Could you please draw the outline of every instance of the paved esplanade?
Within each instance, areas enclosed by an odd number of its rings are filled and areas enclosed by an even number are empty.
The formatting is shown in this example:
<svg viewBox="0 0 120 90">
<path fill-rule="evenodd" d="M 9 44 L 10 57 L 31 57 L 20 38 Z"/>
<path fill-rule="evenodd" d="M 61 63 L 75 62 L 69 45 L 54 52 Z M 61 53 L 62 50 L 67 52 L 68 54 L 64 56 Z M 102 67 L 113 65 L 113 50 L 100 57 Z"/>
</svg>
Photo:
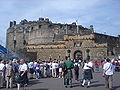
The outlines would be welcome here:
<svg viewBox="0 0 120 90">
<path fill-rule="evenodd" d="M 63 84 L 63 79 L 55 78 L 44 78 L 36 80 L 37 79 L 31 80 L 30 81 L 30 82 L 28 86 L 27 85 L 26 90 L 106 90 L 104 84 L 104 78 L 102 77 L 102 73 L 94 73 L 93 76 L 94 74 L 94 78 L 91 83 L 91 87 L 90 88 L 82 87 L 80 86 L 80 82 L 74 81 L 73 82 L 73 88 L 65 88 Z M 115 73 L 113 79 L 114 77 L 113 82 L 114 82 L 113 85 L 115 88 L 115 90 L 120 90 L 120 72 L 117 72 Z M 18 90 L 15 88 L 13 89 L 8 89 L 11 90 Z M 5 90 L 7 89 L 3 89 L 1 90 Z M 20 89 L 23 90 L 23 88 Z"/>
</svg>

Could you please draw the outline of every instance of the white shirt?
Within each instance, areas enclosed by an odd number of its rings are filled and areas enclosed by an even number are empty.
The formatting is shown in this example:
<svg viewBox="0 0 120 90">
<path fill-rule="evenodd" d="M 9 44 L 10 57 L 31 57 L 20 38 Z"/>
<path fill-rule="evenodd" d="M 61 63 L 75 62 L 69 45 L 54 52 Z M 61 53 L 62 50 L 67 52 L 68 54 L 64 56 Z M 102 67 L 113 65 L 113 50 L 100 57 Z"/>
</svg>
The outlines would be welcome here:
<svg viewBox="0 0 120 90">
<path fill-rule="evenodd" d="M 34 68 L 34 63 L 32 62 L 31 61 L 28 65 L 29 68 Z"/>
<path fill-rule="evenodd" d="M 53 69 L 58 68 L 58 64 L 56 63 L 52 63 L 52 67 Z"/>
<path fill-rule="evenodd" d="M 0 63 L 0 70 L 3 70 L 5 66 L 3 63 Z"/>
<path fill-rule="evenodd" d="M 78 63 L 74 63 L 74 67 L 75 65 L 79 65 L 77 66 L 80 67 L 80 64 Z"/>
<path fill-rule="evenodd" d="M 27 64 L 23 63 L 25 64 L 19 66 L 19 71 L 27 71 L 28 67 L 27 68 Z"/>
<path fill-rule="evenodd" d="M 34 62 L 34 67 L 36 67 L 37 62 Z"/>
<path fill-rule="evenodd" d="M 87 62 L 89 63 L 84 63 L 84 65 L 83 69 L 92 69 L 86 66 L 88 66 L 93 67 L 93 63 L 91 62 Z"/>
<path fill-rule="evenodd" d="M 114 71 L 114 66 L 110 63 L 108 62 L 104 64 L 103 69 L 107 72 L 104 73 L 107 75 L 113 75 Z M 108 71 L 106 71 L 106 70 L 107 70 Z"/>
</svg>

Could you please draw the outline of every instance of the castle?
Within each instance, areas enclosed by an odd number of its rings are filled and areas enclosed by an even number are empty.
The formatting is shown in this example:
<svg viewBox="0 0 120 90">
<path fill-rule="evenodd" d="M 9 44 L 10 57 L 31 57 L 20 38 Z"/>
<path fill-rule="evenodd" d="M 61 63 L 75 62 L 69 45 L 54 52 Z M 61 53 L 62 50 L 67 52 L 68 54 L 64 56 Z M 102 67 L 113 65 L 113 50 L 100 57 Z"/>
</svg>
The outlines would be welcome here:
<svg viewBox="0 0 120 90">
<path fill-rule="evenodd" d="M 93 25 L 90 25 L 90 28 L 86 28 L 81 25 L 77 25 L 75 21 L 71 24 L 67 24 L 55 23 L 51 22 L 48 18 L 39 18 L 39 20 L 37 21 L 27 21 L 26 19 L 22 20 L 19 24 L 16 24 L 16 21 L 10 22 L 10 26 L 7 30 L 7 37 L 6 44 L 8 49 L 12 50 L 17 53 L 20 57 L 25 58 L 29 60 L 31 60 L 42 59 L 40 60 L 62 59 L 66 56 L 70 56 L 71 58 L 80 59 L 86 59 L 86 57 L 90 57 L 92 59 L 99 58 L 103 58 L 107 56 L 113 56 L 117 54 L 120 54 L 120 36 L 116 37 L 98 33 L 95 33 L 94 30 Z"/>
</svg>

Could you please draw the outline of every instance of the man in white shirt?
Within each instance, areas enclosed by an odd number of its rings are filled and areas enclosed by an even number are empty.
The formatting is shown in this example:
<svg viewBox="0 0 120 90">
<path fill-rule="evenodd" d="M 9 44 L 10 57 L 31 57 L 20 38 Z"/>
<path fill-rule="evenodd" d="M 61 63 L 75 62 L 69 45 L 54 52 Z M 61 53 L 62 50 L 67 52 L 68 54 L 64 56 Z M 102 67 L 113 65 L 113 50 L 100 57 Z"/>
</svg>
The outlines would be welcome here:
<svg viewBox="0 0 120 90">
<path fill-rule="evenodd" d="M 108 89 L 113 90 L 112 85 L 113 78 L 112 77 L 114 72 L 114 68 L 113 64 L 112 64 L 110 59 L 106 59 L 107 63 L 104 64 L 103 69 L 103 73 L 105 77 L 105 84 L 106 88 L 110 88 Z"/>
<path fill-rule="evenodd" d="M 52 77 L 57 77 L 56 68 L 58 68 L 58 64 L 54 61 L 52 64 Z"/>
</svg>

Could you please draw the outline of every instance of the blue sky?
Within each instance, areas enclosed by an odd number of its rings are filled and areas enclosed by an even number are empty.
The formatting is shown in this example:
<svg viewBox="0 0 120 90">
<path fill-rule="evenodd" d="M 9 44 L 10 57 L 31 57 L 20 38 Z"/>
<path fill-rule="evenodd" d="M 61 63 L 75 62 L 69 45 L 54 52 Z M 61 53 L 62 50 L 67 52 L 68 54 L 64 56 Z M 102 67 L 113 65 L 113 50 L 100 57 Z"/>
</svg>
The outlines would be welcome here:
<svg viewBox="0 0 120 90">
<path fill-rule="evenodd" d="M 26 19 L 29 21 L 37 20 L 41 17 L 48 18 L 53 22 L 62 23 L 71 23 L 76 21 L 77 20 L 78 20 L 78 24 L 80 24 L 84 26 L 89 28 L 90 25 L 93 25 L 96 32 L 102 33 L 106 32 L 106 34 L 111 35 L 116 35 L 120 34 L 120 0 L 0 0 L 0 40 L 2 40 L 5 44 L 6 38 L 6 31 L 9 26 L 9 22 L 15 20 L 16 20 L 18 24 L 21 20 Z"/>
</svg>

